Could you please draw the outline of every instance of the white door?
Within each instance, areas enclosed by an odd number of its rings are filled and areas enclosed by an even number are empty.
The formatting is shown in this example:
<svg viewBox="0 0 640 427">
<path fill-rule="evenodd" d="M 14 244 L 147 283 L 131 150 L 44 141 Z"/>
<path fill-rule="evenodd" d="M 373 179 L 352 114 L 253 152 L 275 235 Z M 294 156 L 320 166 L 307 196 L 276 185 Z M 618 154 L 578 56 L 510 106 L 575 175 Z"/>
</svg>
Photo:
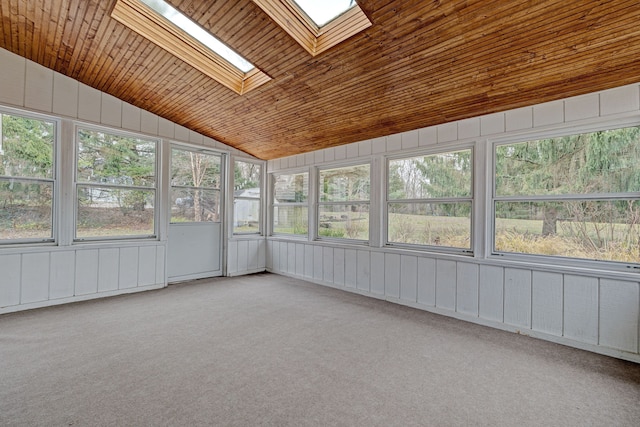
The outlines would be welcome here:
<svg viewBox="0 0 640 427">
<path fill-rule="evenodd" d="M 195 151 L 175 146 L 171 149 L 171 167 L 170 222 L 168 236 L 167 270 L 169 282 L 174 282 L 222 275 L 222 230 L 221 217 L 223 210 L 221 192 L 224 173 L 223 168 L 222 156 L 218 154 L 199 150 Z"/>
</svg>

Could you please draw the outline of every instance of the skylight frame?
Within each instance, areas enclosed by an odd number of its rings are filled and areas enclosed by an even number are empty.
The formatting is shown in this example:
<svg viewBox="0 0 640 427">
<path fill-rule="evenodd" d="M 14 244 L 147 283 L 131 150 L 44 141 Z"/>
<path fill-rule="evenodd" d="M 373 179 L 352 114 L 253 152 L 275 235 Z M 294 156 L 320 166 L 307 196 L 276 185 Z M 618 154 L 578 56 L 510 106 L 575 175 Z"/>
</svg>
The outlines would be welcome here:
<svg viewBox="0 0 640 427">
<path fill-rule="evenodd" d="M 372 24 L 357 3 L 352 7 L 323 26 L 318 27 L 310 17 L 292 0 L 252 0 L 293 38 L 314 57 L 371 26 Z"/>
<path fill-rule="evenodd" d="M 351 5 L 346 8 L 341 10 L 337 13 L 333 14 L 333 17 L 324 21 L 320 23 L 313 17 L 313 13 L 306 8 L 305 5 L 301 4 L 303 0 L 292 0 L 293 4 L 301 10 L 305 15 L 307 17 L 311 20 L 318 29 L 321 28 L 334 20 L 338 18 L 352 8 L 357 6 L 357 3 L 353 0 L 348 0 Z M 313 0 L 311 1 L 313 4 Z"/>
<path fill-rule="evenodd" d="M 110 16 L 152 42 L 228 88 L 241 95 L 268 82 L 271 78 L 256 67 L 245 73 L 219 54 L 214 51 L 144 3 L 140 0 L 117 0 Z"/>
</svg>

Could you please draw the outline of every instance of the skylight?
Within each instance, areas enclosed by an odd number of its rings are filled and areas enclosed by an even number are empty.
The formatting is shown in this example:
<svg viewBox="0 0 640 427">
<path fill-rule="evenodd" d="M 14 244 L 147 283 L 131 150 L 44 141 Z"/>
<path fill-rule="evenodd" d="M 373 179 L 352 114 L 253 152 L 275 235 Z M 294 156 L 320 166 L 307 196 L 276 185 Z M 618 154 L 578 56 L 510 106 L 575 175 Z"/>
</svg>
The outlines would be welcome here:
<svg viewBox="0 0 640 427">
<path fill-rule="evenodd" d="M 111 17 L 184 62 L 240 95 L 244 94 L 272 80 L 269 76 L 240 56 L 221 41 L 163 0 L 116 0 L 115 4 L 111 13 Z"/>
<path fill-rule="evenodd" d="M 354 0 L 252 0 L 297 42 L 313 56 L 317 55 L 344 41 L 370 27 L 372 23 Z"/>
<path fill-rule="evenodd" d="M 321 1 L 313 0 L 292 0 L 319 28 L 341 15 L 355 5 L 355 0 L 325 0 Z"/>
<path fill-rule="evenodd" d="M 156 12 L 216 53 L 221 56 L 244 73 L 251 71 L 254 67 L 253 65 L 201 27 L 163 0 L 138 0 L 151 8 Z"/>
</svg>

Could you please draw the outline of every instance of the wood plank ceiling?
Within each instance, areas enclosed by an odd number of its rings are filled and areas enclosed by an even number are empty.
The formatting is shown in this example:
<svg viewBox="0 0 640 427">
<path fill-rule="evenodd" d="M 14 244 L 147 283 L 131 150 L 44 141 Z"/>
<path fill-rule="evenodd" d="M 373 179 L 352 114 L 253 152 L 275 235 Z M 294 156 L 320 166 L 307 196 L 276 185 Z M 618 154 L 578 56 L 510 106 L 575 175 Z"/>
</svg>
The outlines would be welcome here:
<svg viewBox="0 0 640 427">
<path fill-rule="evenodd" d="M 604 89 L 640 81 L 640 3 L 636 0 L 493 0 L 413 0 L 358 0 L 359 4 L 374 26 L 314 58 L 250 0 L 173 0 L 169 2 L 251 61 L 274 80 L 242 97 L 194 69 L 109 17 L 116 0 L 0 0 L 0 46 L 95 88 L 258 157 L 271 159 Z"/>
</svg>

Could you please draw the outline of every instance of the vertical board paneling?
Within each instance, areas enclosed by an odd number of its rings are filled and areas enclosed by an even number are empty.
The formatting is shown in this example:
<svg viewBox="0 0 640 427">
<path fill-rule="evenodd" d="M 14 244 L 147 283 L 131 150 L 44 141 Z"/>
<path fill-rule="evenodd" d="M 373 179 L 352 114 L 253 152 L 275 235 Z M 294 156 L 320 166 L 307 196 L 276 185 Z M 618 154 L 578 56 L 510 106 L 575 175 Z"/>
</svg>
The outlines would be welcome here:
<svg viewBox="0 0 640 427">
<path fill-rule="evenodd" d="M 21 304 L 42 301 L 49 299 L 50 260 L 49 253 L 31 253 L 22 255 L 21 292 Z"/>
<path fill-rule="evenodd" d="M 614 280 L 600 279 L 600 329 L 599 344 L 605 346 L 635 353 L 638 352 L 639 291 L 638 283 Z"/>
<path fill-rule="evenodd" d="M 259 246 L 260 240 L 249 240 L 248 243 L 248 248 L 247 271 L 254 271 L 258 268 L 259 260 L 258 262 L 259 252 Z"/>
<path fill-rule="evenodd" d="M 165 246 L 157 246 L 156 255 L 156 284 L 166 284 L 165 271 Z"/>
<path fill-rule="evenodd" d="M 271 270 L 273 271 L 274 270 L 273 261 L 273 250 L 274 242 L 270 240 L 269 239 L 266 243 L 266 267 Z"/>
<path fill-rule="evenodd" d="M 345 251 L 345 286 L 352 288 L 356 288 L 357 282 L 357 250 L 347 249 Z"/>
<path fill-rule="evenodd" d="M 400 287 L 401 271 L 400 273 L 401 266 L 400 255 L 385 253 L 385 295 L 390 297 L 399 298 L 400 296 Z"/>
<path fill-rule="evenodd" d="M 334 264 L 333 257 L 333 248 L 329 247 L 323 247 L 323 280 L 328 283 L 333 283 L 334 279 L 334 272 L 333 268 Z"/>
<path fill-rule="evenodd" d="M 479 317 L 485 319 L 499 322 L 503 322 L 504 318 L 503 308 L 504 306 L 504 272 L 502 267 L 482 265 L 479 272 Z"/>
<path fill-rule="evenodd" d="M 304 244 L 297 243 L 295 249 L 296 247 L 296 265 L 295 274 L 298 276 L 303 277 L 304 275 Z"/>
<path fill-rule="evenodd" d="M 22 106 L 24 103 L 24 98 L 26 66 L 27 61 L 23 58 L 4 49 L 0 49 L 0 64 L 2 64 L 2 72 L 0 72 L 0 102 L 5 103 Z"/>
<path fill-rule="evenodd" d="M 504 275 L 504 322 L 511 325 L 529 328 L 531 327 L 531 271 L 527 270 L 510 268 L 505 268 Z"/>
<path fill-rule="evenodd" d="M 256 268 L 260 270 L 262 270 L 266 268 L 266 242 L 264 239 L 258 241 L 257 263 L 258 264 Z"/>
<path fill-rule="evenodd" d="M 242 273 L 246 272 L 248 268 L 249 246 L 249 242 L 246 240 L 239 240 L 237 243 L 237 264 L 238 262 L 237 269 L 238 273 Z"/>
<path fill-rule="evenodd" d="M 314 279 L 319 280 L 323 280 L 323 246 L 314 246 Z"/>
<path fill-rule="evenodd" d="M 51 252 L 51 274 L 49 292 L 49 299 L 53 299 L 70 297 L 74 295 L 75 265 L 75 251 L 64 251 L 60 252 Z"/>
<path fill-rule="evenodd" d="M 436 261 L 436 305 L 437 307 L 455 311 L 456 305 L 456 283 L 457 279 L 456 262 L 447 260 L 439 260 Z"/>
<path fill-rule="evenodd" d="M 79 84 L 78 103 L 78 119 L 86 120 L 98 123 L 100 122 L 101 114 L 101 92 L 93 88 L 83 84 Z"/>
<path fill-rule="evenodd" d="M 561 336 L 563 329 L 563 279 L 562 274 L 536 271 L 534 271 L 532 277 L 532 329 L 554 335 Z"/>
<path fill-rule="evenodd" d="M 381 252 L 371 252 L 370 257 L 370 269 L 371 275 L 370 288 L 370 292 L 379 295 L 384 295 L 385 289 L 385 260 L 385 254 Z"/>
<path fill-rule="evenodd" d="M 120 262 L 120 251 L 115 248 L 111 248 L 107 249 L 100 249 L 98 257 L 98 292 L 114 291 L 118 289 L 118 278 L 120 274 L 118 270 Z"/>
<path fill-rule="evenodd" d="M 97 293 L 98 289 L 99 252 L 96 248 L 91 250 L 79 250 L 76 252 L 75 275 L 75 295 L 85 295 Z"/>
<path fill-rule="evenodd" d="M 564 278 L 564 336 L 568 338 L 583 342 L 594 344 L 598 343 L 598 278 L 569 275 L 565 275 Z"/>
<path fill-rule="evenodd" d="M 4 307 L 16 305 L 20 304 L 20 290 L 21 258 L 20 254 L 1 255 L 0 258 L 0 307 Z M 2 58 L 0 50 L 0 58 Z"/>
<path fill-rule="evenodd" d="M 478 265 L 462 262 L 457 262 L 456 294 L 456 303 L 458 312 L 474 316 L 478 316 L 479 310 L 479 287 L 478 283 L 479 277 L 479 270 Z"/>
<path fill-rule="evenodd" d="M 279 247 L 279 270 L 284 273 L 288 273 L 288 246 L 287 242 L 280 242 Z"/>
<path fill-rule="evenodd" d="M 232 275 L 238 272 L 238 241 L 229 241 L 227 251 L 227 274 Z"/>
<path fill-rule="evenodd" d="M 136 287 L 138 282 L 138 264 L 139 260 L 138 249 L 137 247 L 129 247 L 125 248 L 121 248 L 120 251 L 119 263 L 120 267 L 119 272 L 119 289 L 127 289 Z"/>
<path fill-rule="evenodd" d="M 70 117 L 77 117 L 78 105 L 78 81 L 72 79 L 64 75 L 54 72 L 53 87 L 53 103 L 52 107 L 53 113 Z"/>
<path fill-rule="evenodd" d="M 155 246 L 145 246 L 139 248 L 138 278 L 138 286 L 147 286 L 155 284 L 156 268 L 156 250 Z"/>
<path fill-rule="evenodd" d="M 435 259 L 429 258 L 418 258 L 418 288 L 417 301 L 422 304 L 431 306 L 435 306 L 436 300 L 436 263 Z"/>
<path fill-rule="evenodd" d="M 304 273 L 306 278 L 313 278 L 314 270 L 314 245 L 305 245 L 305 251 L 304 255 L 305 259 L 305 269 Z"/>
<path fill-rule="evenodd" d="M 357 267 L 356 280 L 357 288 L 365 291 L 369 291 L 370 287 L 370 252 L 367 250 L 357 250 Z"/>
<path fill-rule="evenodd" d="M 401 255 L 401 267 L 400 290 L 400 299 L 412 302 L 417 302 L 417 256 Z"/>
<path fill-rule="evenodd" d="M 345 250 L 341 248 L 334 248 L 334 261 L 333 274 L 334 278 L 333 280 L 334 284 L 343 286 L 345 283 Z"/>
<path fill-rule="evenodd" d="M 295 274 L 296 272 L 297 253 L 296 242 L 287 242 L 287 254 L 288 258 L 287 265 L 287 270 L 289 274 Z"/>
<path fill-rule="evenodd" d="M 29 108 L 47 112 L 52 112 L 53 96 L 53 71 L 37 63 L 27 60 L 26 65 L 25 94 L 24 105 Z"/>
<path fill-rule="evenodd" d="M 272 270 L 275 272 L 280 272 L 280 242 L 276 241 L 273 241 L 272 244 L 271 258 L 272 260 Z"/>
</svg>

